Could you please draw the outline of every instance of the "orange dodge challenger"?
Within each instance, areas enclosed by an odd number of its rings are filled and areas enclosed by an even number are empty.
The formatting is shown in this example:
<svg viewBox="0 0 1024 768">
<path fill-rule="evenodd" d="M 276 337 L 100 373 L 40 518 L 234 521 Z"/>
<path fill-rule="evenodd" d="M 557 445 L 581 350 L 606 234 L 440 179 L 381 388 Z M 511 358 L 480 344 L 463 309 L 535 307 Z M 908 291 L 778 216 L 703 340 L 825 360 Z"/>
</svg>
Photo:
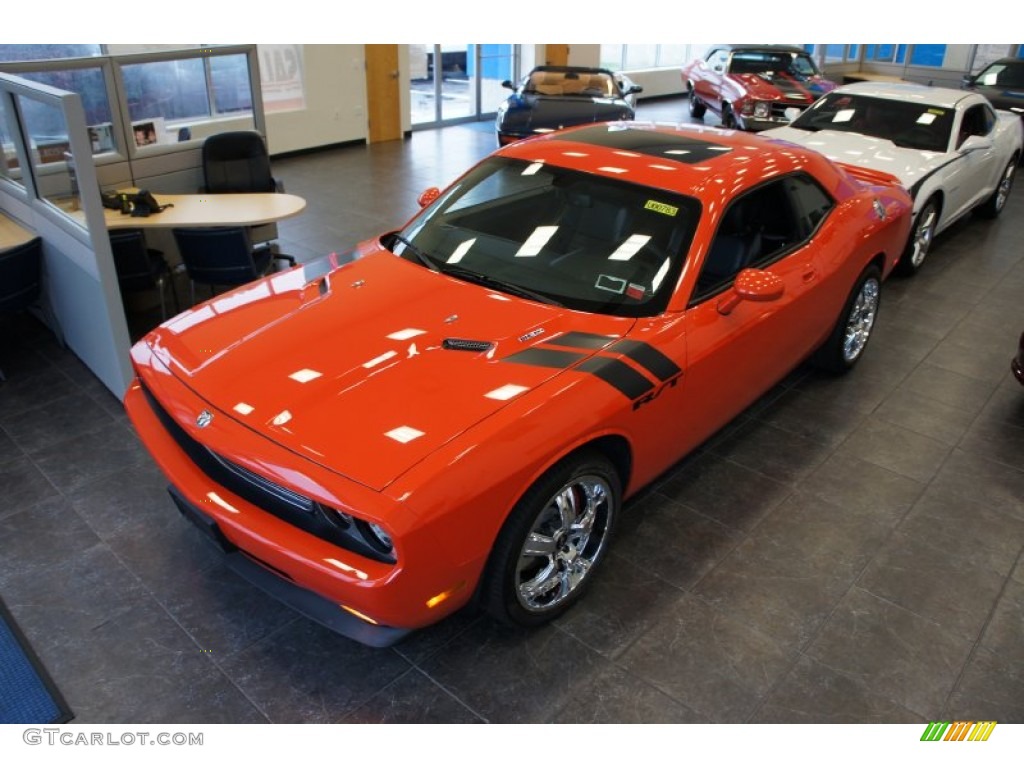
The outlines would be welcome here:
<svg viewBox="0 0 1024 768">
<path fill-rule="evenodd" d="M 863 354 L 879 309 L 880 289 L 908 238 L 911 198 L 889 175 L 835 164 L 812 151 L 777 140 L 711 128 L 622 122 L 571 129 L 510 145 L 484 159 L 446 189 L 424 192 L 421 211 L 403 228 L 362 243 L 346 258 L 330 257 L 269 276 L 192 308 L 152 331 L 131 349 L 136 378 L 125 394 L 126 409 L 142 440 L 169 479 L 178 509 L 210 535 L 238 571 L 301 612 L 362 643 L 384 647 L 474 601 L 502 621 L 527 626 L 545 623 L 568 609 L 598 575 L 627 498 L 691 451 L 807 357 L 837 373 L 851 368 Z"/>
</svg>

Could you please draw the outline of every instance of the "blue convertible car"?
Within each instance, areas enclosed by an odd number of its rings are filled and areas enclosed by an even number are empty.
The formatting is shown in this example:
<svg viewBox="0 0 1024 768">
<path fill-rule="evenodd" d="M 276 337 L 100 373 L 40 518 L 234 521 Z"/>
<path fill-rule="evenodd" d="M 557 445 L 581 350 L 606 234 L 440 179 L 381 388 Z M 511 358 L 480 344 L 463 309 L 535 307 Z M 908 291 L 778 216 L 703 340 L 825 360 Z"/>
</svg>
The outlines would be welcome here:
<svg viewBox="0 0 1024 768">
<path fill-rule="evenodd" d="M 621 120 L 631 120 L 635 117 L 634 98 L 642 89 L 623 75 L 599 68 L 555 66 L 535 67 L 516 87 L 511 81 L 504 81 L 503 86 L 515 92 L 498 108 L 496 126 L 499 146 L 535 135 L 587 123 Z"/>
</svg>

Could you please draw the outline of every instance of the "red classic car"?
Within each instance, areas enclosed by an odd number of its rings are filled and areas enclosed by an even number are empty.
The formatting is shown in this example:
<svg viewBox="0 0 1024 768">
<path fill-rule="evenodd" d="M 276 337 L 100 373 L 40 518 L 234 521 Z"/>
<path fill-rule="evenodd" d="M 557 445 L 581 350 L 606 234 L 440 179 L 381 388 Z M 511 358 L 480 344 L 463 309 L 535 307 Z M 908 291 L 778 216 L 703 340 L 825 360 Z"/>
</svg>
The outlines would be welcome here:
<svg viewBox="0 0 1024 768">
<path fill-rule="evenodd" d="M 701 126 L 669 127 L 620 122 L 569 129 L 509 145 L 480 162 L 444 191 L 430 189 L 420 199 L 425 208 L 402 228 L 358 245 L 349 263 L 334 256 L 281 272 L 212 299 L 162 324 L 132 348 L 136 378 L 125 394 L 126 409 L 141 439 L 166 474 L 179 509 L 211 536 L 237 570 L 309 616 L 360 642 L 382 647 L 475 601 L 500 620 L 527 627 L 549 621 L 571 606 L 600 572 L 626 500 L 693 449 L 809 356 L 829 370 L 846 371 L 861 358 L 874 325 L 883 281 L 899 257 L 910 226 L 910 196 L 887 175 L 839 165 L 803 147 Z"/>
<path fill-rule="evenodd" d="M 835 88 L 836 84 L 823 78 L 810 55 L 798 47 L 773 45 L 718 45 L 710 49 L 706 55 L 683 68 L 682 77 L 688 93 L 690 114 L 695 118 L 702 118 L 708 109 L 720 116 L 722 127 L 758 131 L 787 124 L 793 114 L 801 112 L 821 96 Z"/>
</svg>

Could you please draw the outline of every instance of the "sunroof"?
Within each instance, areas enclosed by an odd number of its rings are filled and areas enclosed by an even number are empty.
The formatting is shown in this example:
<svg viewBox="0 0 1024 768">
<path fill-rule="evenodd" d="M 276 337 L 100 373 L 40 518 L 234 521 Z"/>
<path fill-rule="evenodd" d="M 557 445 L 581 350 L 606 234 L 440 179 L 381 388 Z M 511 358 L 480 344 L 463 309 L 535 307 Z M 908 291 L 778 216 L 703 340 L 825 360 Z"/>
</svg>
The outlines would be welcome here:
<svg viewBox="0 0 1024 768">
<path fill-rule="evenodd" d="M 700 163 L 732 151 L 731 147 L 711 142 L 705 139 L 680 133 L 617 127 L 594 126 L 575 131 L 571 135 L 571 140 L 579 142 L 603 146 L 622 151 L 628 151 L 682 163 Z"/>
</svg>

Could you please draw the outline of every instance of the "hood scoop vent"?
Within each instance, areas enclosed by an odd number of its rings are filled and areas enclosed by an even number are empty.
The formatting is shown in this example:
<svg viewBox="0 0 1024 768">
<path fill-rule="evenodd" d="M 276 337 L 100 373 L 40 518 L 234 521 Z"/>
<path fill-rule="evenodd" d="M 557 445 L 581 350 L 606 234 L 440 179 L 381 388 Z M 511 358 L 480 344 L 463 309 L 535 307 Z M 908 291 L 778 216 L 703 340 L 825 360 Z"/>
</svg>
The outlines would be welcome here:
<svg viewBox="0 0 1024 768">
<path fill-rule="evenodd" d="M 447 338 L 443 340 L 442 347 L 449 350 L 476 352 L 485 352 L 490 350 L 493 346 L 492 342 L 478 340 L 451 338 Z"/>
</svg>

